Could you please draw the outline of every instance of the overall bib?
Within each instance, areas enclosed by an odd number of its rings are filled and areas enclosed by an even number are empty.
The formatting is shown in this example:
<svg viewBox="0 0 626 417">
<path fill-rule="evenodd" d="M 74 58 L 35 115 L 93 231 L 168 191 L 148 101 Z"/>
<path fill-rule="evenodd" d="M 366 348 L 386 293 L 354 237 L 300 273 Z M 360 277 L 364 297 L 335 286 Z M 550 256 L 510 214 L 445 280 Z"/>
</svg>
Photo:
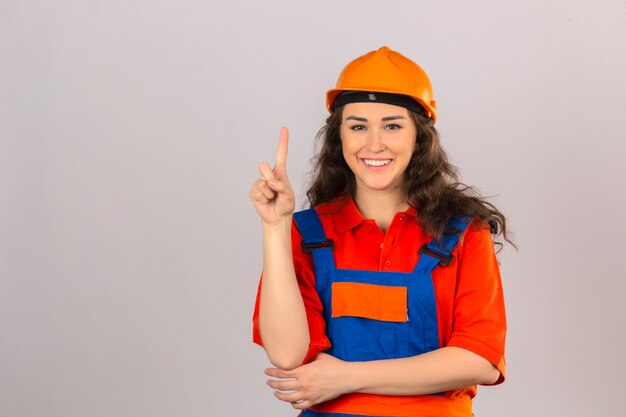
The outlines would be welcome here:
<svg viewBox="0 0 626 417">
<path fill-rule="evenodd" d="M 447 266 L 453 260 L 452 252 L 472 218 L 451 217 L 440 246 L 434 240 L 419 249 L 420 257 L 412 273 L 336 269 L 333 253 L 333 242 L 327 238 L 315 209 L 307 209 L 293 214 L 303 239 L 302 248 L 305 253 L 312 253 L 316 280 L 316 289 L 323 304 L 327 336 L 333 346 L 325 352 L 344 361 L 364 361 L 410 357 L 440 348 L 435 292 L 431 273 L 438 265 Z M 310 409 L 303 412 L 303 416 L 346 417 L 350 416 L 361 417 L 361 414 L 320 413 Z"/>
</svg>

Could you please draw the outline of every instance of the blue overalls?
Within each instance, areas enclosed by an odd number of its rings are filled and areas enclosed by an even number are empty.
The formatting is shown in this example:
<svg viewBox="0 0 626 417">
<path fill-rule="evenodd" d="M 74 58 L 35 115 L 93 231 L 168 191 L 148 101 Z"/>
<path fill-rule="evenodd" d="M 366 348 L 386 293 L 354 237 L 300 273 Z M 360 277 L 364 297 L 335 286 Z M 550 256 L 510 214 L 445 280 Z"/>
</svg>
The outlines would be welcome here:
<svg viewBox="0 0 626 417">
<path fill-rule="evenodd" d="M 453 259 L 452 252 L 472 218 L 451 217 L 445 229 L 451 233 L 444 234 L 440 246 L 433 240 L 419 250 L 420 257 L 412 273 L 336 269 L 333 253 L 333 242 L 327 238 L 315 209 L 307 209 L 293 214 L 303 239 L 302 248 L 305 253 L 312 253 L 316 280 L 316 289 L 323 304 L 327 335 L 332 345 L 327 353 L 344 361 L 364 361 L 410 357 L 440 348 L 436 302 L 431 272 L 439 265 L 448 266 Z M 355 414 L 339 414 L 319 413 L 308 409 L 305 416 L 358 416 Z M 385 300 L 396 300 L 391 307 Z M 355 305 L 364 301 L 369 306 Z M 361 292 L 365 296 L 360 299 Z"/>
</svg>

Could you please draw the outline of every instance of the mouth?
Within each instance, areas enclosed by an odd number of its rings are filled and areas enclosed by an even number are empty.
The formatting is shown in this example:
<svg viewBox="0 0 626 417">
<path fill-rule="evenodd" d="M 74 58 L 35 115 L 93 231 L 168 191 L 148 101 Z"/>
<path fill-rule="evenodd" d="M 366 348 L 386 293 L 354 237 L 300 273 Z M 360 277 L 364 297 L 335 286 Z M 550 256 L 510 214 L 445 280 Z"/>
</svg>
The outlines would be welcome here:
<svg viewBox="0 0 626 417">
<path fill-rule="evenodd" d="M 381 167 L 389 164 L 393 161 L 390 159 L 362 159 L 363 163 L 368 166 L 373 167 Z"/>
</svg>

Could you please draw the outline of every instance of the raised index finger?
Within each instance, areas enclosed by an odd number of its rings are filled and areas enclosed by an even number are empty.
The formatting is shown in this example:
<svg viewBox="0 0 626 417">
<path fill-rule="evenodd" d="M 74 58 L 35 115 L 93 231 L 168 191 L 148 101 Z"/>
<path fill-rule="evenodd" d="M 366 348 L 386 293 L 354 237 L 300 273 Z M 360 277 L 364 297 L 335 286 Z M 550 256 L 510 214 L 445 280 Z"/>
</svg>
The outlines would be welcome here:
<svg viewBox="0 0 626 417">
<path fill-rule="evenodd" d="M 280 132 L 279 141 L 276 157 L 276 164 L 275 168 L 284 172 L 286 171 L 286 163 L 288 148 L 288 130 L 286 127 L 282 127 Z"/>
</svg>

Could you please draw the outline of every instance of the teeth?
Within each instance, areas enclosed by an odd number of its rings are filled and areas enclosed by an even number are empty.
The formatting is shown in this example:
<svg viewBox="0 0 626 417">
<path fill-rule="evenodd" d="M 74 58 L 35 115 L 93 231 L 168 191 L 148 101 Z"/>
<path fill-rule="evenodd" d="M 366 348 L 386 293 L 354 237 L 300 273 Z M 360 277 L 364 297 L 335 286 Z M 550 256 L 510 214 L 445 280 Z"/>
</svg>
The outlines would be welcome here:
<svg viewBox="0 0 626 417">
<path fill-rule="evenodd" d="M 377 167 L 386 165 L 390 163 L 392 161 L 390 160 L 373 160 L 363 159 L 364 163 L 369 166 L 373 166 Z"/>
</svg>

